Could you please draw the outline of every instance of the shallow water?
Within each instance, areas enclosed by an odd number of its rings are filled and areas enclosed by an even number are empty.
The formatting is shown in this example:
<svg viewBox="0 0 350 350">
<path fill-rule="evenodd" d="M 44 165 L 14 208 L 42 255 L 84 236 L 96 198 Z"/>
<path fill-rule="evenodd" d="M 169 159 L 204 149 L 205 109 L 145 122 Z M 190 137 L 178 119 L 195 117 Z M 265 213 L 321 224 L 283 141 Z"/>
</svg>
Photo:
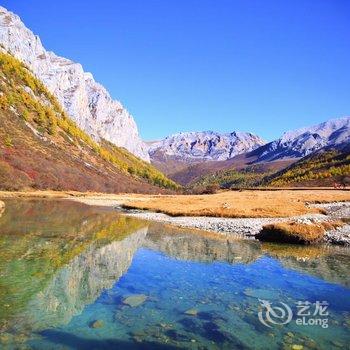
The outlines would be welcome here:
<svg viewBox="0 0 350 350">
<path fill-rule="evenodd" d="M 350 342 L 350 250 L 338 247 L 302 247 L 268 244 L 189 231 L 126 217 L 114 211 L 90 207 L 69 201 L 38 200 L 8 200 L 0 221 L 0 349 L 7 349 L 283 349 L 291 349 L 301 345 L 306 349 L 348 349 Z M 304 325 L 297 324 L 299 318 L 297 302 L 311 302 L 305 313 L 312 313 L 304 317 Z M 313 304 L 324 301 L 329 305 L 320 310 Z M 270 302 L 273 308 L 267 314 L 264 302 Z M 286 316 L 278 318 L 284 310 Z"/>
</svg>

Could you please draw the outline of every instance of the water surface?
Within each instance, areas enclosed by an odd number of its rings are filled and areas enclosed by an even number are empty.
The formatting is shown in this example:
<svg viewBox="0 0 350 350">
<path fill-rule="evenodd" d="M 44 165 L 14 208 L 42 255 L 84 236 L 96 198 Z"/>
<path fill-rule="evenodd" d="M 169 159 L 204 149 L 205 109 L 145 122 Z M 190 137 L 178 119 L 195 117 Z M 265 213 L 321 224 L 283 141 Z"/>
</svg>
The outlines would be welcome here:
<svg viewBox="0 0 350 350">
<path fill-rule="evenodd" d="M 350 343 L 350 253 L 348 249 L 337 247 L 304 247 L 268 244 L 189 231 L 126 217 L 114 211 L 86 206 L 78 203 L 60 200 L 8 200 L 0 221 L 0 348 L 9 349 L 273 349 L 290 349 L 300 344 L 305 349 L 347 349 Z M 317 325 L 296 325 L 297 301 L 314 303 L 325 300 L 328 304 L 327 329 Z M 268 301 L 277 307 L 282 302 L 291 307 L 294 315 L 288 324 L 262 324 L 257 314 L 263 311 L 261 300 Z"/>
</svg>

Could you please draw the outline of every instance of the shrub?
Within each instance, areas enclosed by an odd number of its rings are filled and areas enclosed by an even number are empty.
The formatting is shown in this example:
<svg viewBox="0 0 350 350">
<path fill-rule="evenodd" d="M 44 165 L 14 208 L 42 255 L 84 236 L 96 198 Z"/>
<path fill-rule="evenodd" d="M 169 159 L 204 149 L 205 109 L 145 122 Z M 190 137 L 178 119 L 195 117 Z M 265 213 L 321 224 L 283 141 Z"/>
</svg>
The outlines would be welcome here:
<svg viewBox="0 0 350 350">
<path fill-rule="evenodd" d="M 341 226 L 342 224 L 338 222 L 334 222 L 314 223 L 310 224 L 293 222 L 289 222 L 285 223 L 280 223 L 265 225 L 261 231 L 256 235 L 256 238 L 262 241 L 283 243 L 298 244 L 313 244 L 321 242 L 323 241 L 325 231 Z"/>
<path fill-rule="evenodd" d="M 192 188 L 189 192 L 184 192 L 187 194 L 194 194 L 198 195 L 211 194 L 215 194 L 219 191 L 220 187 L 218 184 L 210 184 L 206 186 L 196 186 Z"/>
</svg>

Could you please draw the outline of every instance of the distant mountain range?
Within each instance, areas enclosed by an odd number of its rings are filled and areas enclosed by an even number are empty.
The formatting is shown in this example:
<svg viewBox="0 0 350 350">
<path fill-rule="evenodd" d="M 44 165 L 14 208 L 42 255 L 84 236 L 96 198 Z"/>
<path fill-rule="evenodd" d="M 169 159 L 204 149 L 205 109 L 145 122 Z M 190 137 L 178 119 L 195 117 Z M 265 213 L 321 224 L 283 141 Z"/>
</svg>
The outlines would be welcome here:
<svg viewBox="0 0 350 350">
<path fill-rule="evenodd" d="M 283 134 L 281 138 L 269 143 L 258 149 L 254 152 L 258 157 L 256 162 L 267 161 L 271 161 L 289 158 L 301 158 L 315 152 L 324 147 L 331 147 L 338 148 L 350 143 L 350 116 L 337 119 L 332 119 L 323 123 L 287 132 Z"/>
<path fill-rule="evenodd" d="M 176 181 L 185 184 L 192 182 L 206 174 L 232 168 L 240 170 L 255 164 L 259 164 L 270 171 L 278 171 L 304 157 L 323 149 L 333 148 L 339 150 L 350 144 L 350 116 L 334 119 L 312 126 L 286 132 L 278 140 L 266 143 L 259 137 L 248 133 L 234 132 L 227 134 L 221 134 L 213 132 L 202 132 L 180 133 L 166 138 L 151 145 L 149 152 L 152 163 Z"/>
<path fill-rule="evenodd" d="M 161 158 L 168 159 L 178 159 L 191 162 L 192 161 L 219 160 L 226 160 L 243 153 L 253 150 L 266 143 L 259 137 L 250 133 L 241 132 L 221 133 L 210 131 L 204 131 L 202 132 L 184 132 L 172 135 L 159 142 L 154 142 L 150 147 L 149 152 L 151 159 Z"/>
</svg>

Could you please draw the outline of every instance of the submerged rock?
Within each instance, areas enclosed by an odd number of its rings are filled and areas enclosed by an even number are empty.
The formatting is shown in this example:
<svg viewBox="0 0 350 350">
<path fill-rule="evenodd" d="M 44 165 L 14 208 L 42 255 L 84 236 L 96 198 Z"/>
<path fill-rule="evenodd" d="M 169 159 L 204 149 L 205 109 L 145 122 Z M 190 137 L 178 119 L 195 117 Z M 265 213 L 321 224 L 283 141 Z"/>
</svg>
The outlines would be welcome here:
<svg viewBox="0 0 350 350">
<path fill-rule="evenodd" d="M 122 303 L 131 307 L 135 307 L 139 306 L 145 302 L 148 298 L 146 295 L 142 294 L 137 294 L 126 297 L 122 301 Z"/>
<path fill-rule="evenodd" d="M 309 341 L 308 339 L 305 343 L 305 346 L 309 349 L 316 349 L 318 348 L 317 344 L 314 340 L 310 339 Z"/>
<path fill-rule="evenodd" d="M 333 346 L 340 348 L 344 348 L 343 347 L 344 344 L 338 341 L 334 340 L 331 341 L 331 342 Z"/>
<path fill-rule="evenodd" d="M 256 289 L 246 288 L 243 293 L 245 296 L 261 299 L 267 299 L 265 300 L 277 299 L 278 297 L 278 293 L 274 291 L 265 289 Z"/>
<path fill-rule="evenodd" d="M 102 328 L 104 326 L 104 322 L 101 320 L 96 320 L 94 321 L 90 324 L 90 328 L 95 328 L 93 329 Z"/>
<path fill-rule="evenodd" d="M 186 315 L 193 316 L 197 316 L 198 312 L 199 311 L 193 308 L 191 309 L 189 309 L 184 312 Z"/>
</svg>

